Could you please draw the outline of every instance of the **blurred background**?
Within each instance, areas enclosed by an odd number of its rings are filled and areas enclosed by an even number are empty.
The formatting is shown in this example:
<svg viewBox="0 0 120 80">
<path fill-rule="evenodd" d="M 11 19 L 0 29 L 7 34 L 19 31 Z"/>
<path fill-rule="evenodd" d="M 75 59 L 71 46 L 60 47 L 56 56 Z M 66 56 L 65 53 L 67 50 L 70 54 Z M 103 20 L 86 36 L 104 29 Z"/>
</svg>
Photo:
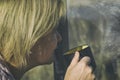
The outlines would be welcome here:
<svg viewBox="0 0 120 80">
<path fill-rule="evenodd" d="M 71 49 L 71 48 L 85 44 L 88 44 L 91 48 L 96 62 L 97 66 L 95 73 L 96 77 L 96 80 L 120 80 L 120 0 L 67 0 L 66 3 L 67 14 L 68 24 L 68 39 L 69 49 Z M 21 80 L 54 80 L 54 68 L 52 63 L 51 65 L 39 66 L 31 70 L 25 74 Z M 63 39 L 64 41 L 64 38 Z"/>
</svg>

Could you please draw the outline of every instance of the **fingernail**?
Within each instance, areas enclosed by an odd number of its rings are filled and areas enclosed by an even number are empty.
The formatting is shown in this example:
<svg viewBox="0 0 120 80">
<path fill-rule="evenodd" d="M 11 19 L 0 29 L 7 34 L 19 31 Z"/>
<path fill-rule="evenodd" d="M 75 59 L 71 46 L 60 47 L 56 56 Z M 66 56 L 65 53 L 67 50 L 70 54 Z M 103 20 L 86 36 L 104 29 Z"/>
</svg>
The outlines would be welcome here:
<svg viewBox="0 0 120 80">
<path fill-rule="evenodd" d="M 86 58 L 86 62 L 89 64 L 91 60 L 90 61 L 90 57 L 84 57 Z"/>
<path fill-rule="evenodd" d="M 79 54 L 79 52 L 77 50 L 75 53 L 75 56 L 78 56 Z"/>
</svg>

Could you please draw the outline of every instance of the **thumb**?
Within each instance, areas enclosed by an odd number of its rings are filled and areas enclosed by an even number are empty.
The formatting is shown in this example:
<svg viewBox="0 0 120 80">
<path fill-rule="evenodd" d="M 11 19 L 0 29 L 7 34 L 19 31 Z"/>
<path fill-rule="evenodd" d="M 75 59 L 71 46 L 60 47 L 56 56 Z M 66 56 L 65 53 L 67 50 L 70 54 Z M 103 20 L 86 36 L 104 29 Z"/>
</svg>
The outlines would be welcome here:
<svg viewBox="0 0 120 80">
<path fill-rule="evenodd" d="M 71 62 L 69 67 L 73 67 L 74 66 L 78 63 L 79 59 L 79 53 L 80 52 L 76 51 L 74 56 Z"/>
</svg>

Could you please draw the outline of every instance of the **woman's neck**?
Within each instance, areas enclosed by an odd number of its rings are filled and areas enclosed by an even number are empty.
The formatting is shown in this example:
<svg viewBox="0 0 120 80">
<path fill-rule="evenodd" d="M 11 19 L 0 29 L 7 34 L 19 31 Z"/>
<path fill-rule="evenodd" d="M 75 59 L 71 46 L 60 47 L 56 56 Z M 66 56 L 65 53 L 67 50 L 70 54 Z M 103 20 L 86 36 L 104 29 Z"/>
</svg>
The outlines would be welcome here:
<svg viewBox="0 0 120 80">
<path fill-rule="evenodd" d="M 21 68 L 16 67 L 8 63 L 7 64 L 8 68 L 11 73 L 15 79 L 16 80 L 20 80 L 25 73 L 31 69 L 39 65 L 37 64 L 28 64 L 28 65 Z M 42 64 L 41 63 L 41 65 L 42 65 Z"/>
<path fill-rule="evenodd" d="M 25 70 L 15 67 L 8 63 L 7 64 L 8 68 L 12 75 L 14 76 L 15 80 L 20 80 L 25 72 L 27 72 Z"/>
<path fill-rule="evenodd" d="M 15 80 L 20 80 L 24 74 L 25 73 L 32 68 L 36 66 L 30 66 L 19 68 L 16 67 L 11 65 L 12 64 L 7 63 L 7 67 L 8 65 L 9 70 L 13 76 L 14 76 Z"/>
</svg>

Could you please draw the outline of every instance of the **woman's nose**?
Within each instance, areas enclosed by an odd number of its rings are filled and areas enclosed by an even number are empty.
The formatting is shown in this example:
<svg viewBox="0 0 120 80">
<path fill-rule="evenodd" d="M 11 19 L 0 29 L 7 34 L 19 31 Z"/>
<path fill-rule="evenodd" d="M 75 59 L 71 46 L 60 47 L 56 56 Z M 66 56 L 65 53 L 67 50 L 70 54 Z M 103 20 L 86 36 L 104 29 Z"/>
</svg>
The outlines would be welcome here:
<svg viewBox="0 0 120 80">
<path fill-rule="evenodd" d="M 57 41 L 60 42 L 62 41 L 62 37 L 58 31 L 57 33 Z"/>
</svg>

